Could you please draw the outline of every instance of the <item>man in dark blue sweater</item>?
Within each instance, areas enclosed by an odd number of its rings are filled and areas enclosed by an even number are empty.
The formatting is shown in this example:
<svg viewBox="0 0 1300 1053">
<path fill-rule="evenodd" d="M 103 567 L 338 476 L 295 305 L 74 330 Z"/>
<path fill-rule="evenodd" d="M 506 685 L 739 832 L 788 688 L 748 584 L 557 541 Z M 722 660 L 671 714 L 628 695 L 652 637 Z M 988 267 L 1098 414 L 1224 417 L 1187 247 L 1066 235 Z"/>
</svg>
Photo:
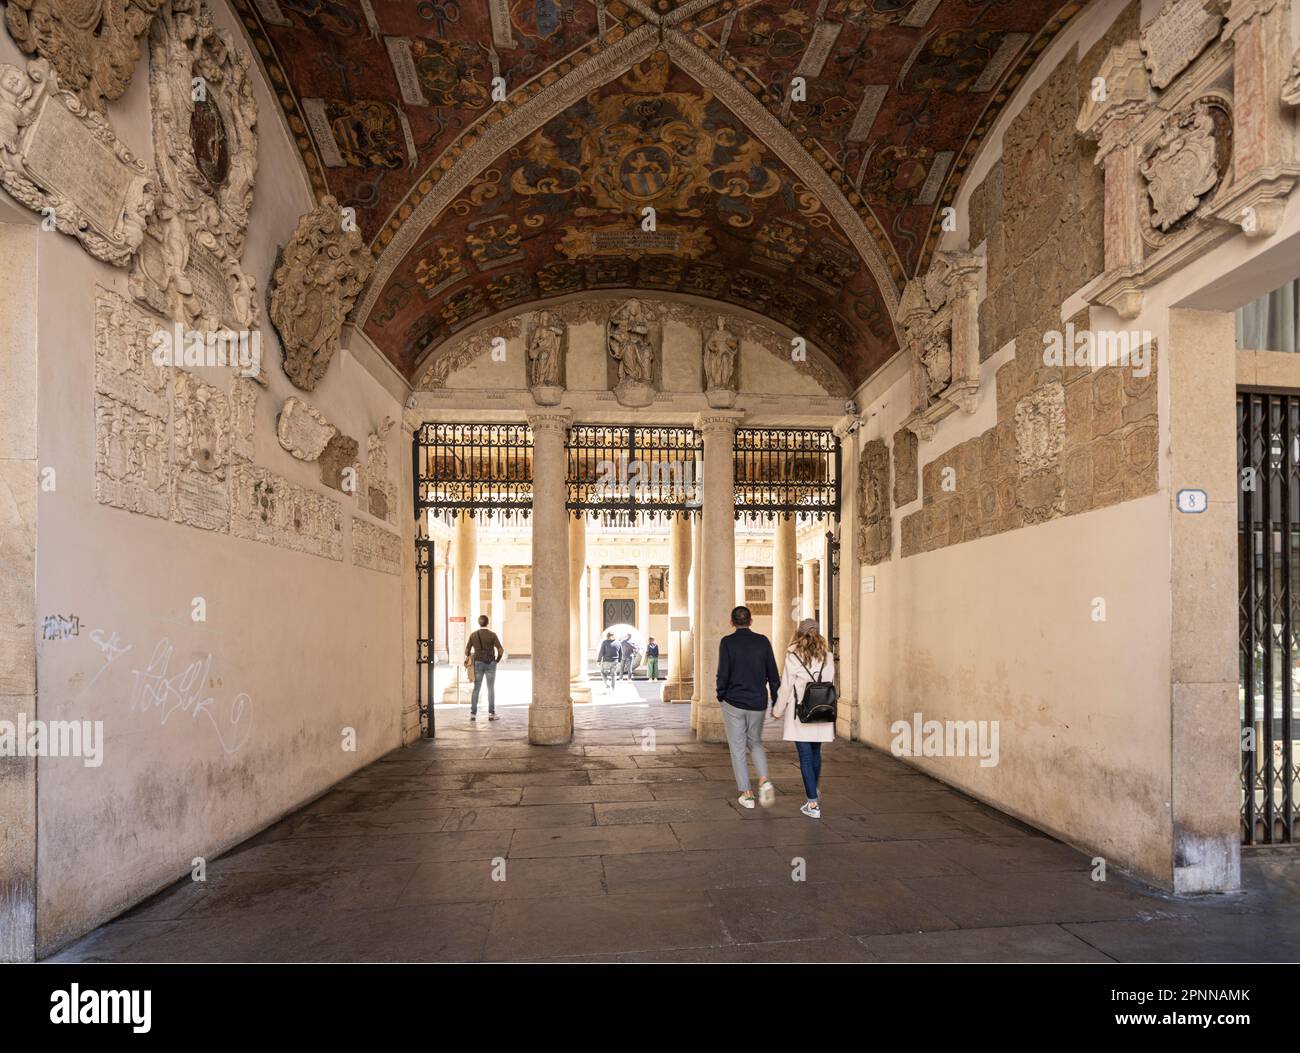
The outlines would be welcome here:
<svg viewBox="0 0 1300 1053">
<path fill-rule="evenodd" d="M 752 810 L 755 804 L 748 773 L 747 750 L 752 756 L 760 780 L 759 799 L 765 808 L 774 801 L 775 789 L 768 776 L 767 759 L 762 743 L 762 732 L 769 705 L 776 700 L 780 678 L 769 639 L 751 630 L 752 616 L 748 607 L 739 606 L 732 610 L 731 620 L 736 632 L 720 640 L 716 684 L 716 694 L 721 707 L 741 806 Z"/>
</svg>

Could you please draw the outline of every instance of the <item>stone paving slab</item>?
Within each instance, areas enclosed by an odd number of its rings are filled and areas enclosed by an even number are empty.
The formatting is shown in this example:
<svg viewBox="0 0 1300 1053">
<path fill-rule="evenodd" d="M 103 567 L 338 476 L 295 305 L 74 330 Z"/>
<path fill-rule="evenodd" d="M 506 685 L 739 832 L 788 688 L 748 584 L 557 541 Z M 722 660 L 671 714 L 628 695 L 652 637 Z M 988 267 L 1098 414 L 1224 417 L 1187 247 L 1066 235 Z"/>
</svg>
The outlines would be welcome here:
<svg viewBox="0 0 1300 1053">
<path fill-rule="evenodd" d="M 1105 883 L 1092 881 L 1090 858 L 876 750 L 837 741 L 825 750 L 821 822 L 801 816 L 802 788 L 792 747 L 765 728 L 777 798 L 771 810 L 740 808 L 725 746 L 697 742 L 688 726 L 689 707 L 641 704 L 575 707 L 575 741 L 559 748 L 527 744 L 527 708 L 502 706 L 502 721 L 469 724 L 466 706 L 438 707 L 439 738 L 389 753 L 208 865 L 207 882 L 182 880 L 58 954 L 55 961 L 194 961 L 897 962 L 1283 961 L 1300 957 L 1300 854 L 1251 854 L 1244 861 L 1242 893 L 1179 899 L 1113 873 Z"/>
</svg>

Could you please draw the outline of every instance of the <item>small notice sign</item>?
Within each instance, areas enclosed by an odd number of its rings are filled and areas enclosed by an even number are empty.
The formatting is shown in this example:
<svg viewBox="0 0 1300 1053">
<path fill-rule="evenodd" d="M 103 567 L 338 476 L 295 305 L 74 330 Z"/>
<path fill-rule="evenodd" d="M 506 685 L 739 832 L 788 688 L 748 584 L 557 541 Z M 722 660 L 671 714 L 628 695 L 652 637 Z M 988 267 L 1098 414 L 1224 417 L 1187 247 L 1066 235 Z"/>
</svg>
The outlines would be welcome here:
<svg viewBox="0 0 1300 1053">
<path fill-rule="evenodd" d="M 1205 511 L 1208 506 L 1208 498 L 1205 491 L 1198 489 L 1181 489 L 1176 496 L 1177 509 L 1184 513 L 1200 513 Z"/>
</svg>

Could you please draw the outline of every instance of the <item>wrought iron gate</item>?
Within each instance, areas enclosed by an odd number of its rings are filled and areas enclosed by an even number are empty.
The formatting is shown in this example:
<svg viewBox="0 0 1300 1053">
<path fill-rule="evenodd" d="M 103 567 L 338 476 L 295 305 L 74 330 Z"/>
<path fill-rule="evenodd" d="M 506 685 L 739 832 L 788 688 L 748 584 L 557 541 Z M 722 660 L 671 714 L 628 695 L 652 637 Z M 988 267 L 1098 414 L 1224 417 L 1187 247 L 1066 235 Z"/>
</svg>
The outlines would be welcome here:
<svg viewBox="0 0 1300 1053">
<path fill-rule="evenodd" d="M 1240 649 L 1239 705 L 1241 724 L 1242 833 L 1245 844 L 1294 843 L 1297 839 L 1297 804 L 1300 799 L 1300 769 L 1297 765 L 1295 734 L 1297 662 L 1300 658 L 1297 611 L 1300 600 L 1300 396 L 1257 392 L 1237 393 L 1239 492 L 1238 510 Z"/>
<path fill-rule="evenodd" d="M 448 518 L 460 512 L 471 516 L 528 515 L 532 507 L 532 433 L 526 424 L 491 423 L 471 424 L 425 423 L 413 433 L 413 460 L 414 512 L 417 523 L 417 705 L 425 736 L 435 736 L 434 678 L 436 655 L 436 543 L 425 536 L 424 519 L 430 515 Z"/>
</svg>

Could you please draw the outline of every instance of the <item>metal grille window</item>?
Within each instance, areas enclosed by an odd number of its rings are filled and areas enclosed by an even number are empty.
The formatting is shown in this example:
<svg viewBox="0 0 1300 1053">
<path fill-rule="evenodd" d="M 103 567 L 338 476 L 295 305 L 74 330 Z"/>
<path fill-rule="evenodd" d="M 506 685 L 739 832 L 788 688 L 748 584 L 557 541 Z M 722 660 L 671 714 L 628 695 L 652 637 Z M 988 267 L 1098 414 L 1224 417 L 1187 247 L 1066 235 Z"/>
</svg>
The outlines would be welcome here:
<svg viewBox="0 0 1300 1053">
<path fill-rule="evenodd" d="M 463 509 L 489 515 L 500 512 L 521 511 L 526 514 L 532 508 L 532 433 L 527 424 L 460 424 L 426 423 L 417 431 L 414 452 L 415 503 L 417 519 L 424 509 L 445 517 Z"/>
<path fill-rule="evenodd" d="M 1242 730 L 1241 759 L 1243 841 L 1248 844 L 1295 843 L 1297 804 L 1300 800 L 1300 770 L 1297 766 L 1295 730 L 1299 645 L 1297 638 L 1297 605 L 1300 601 L 1300 396 L 1244 392 L 1238 394 L 1239 512 L 1238 516 L 1240 645 L 1239 705 Z"/>
<path fill-rule="evenodd" d="M 833 432 L 822 429 L 738 429 L 735 438 L 735 479 L 736 515 L 788 513 L 804 518 L 827 515 L 838 517 L 839 501 L 840 445 Z"/>
<path fill-rule="evenodd" d="M 574 425 L 568 432 L 567 508 L 595 515 L 606 525 L 616 526 L 651 520 L 677 513 L 699 514 L 703 446 L 700 435 L 693 428 L 610 425 Z"/>
</svg>

